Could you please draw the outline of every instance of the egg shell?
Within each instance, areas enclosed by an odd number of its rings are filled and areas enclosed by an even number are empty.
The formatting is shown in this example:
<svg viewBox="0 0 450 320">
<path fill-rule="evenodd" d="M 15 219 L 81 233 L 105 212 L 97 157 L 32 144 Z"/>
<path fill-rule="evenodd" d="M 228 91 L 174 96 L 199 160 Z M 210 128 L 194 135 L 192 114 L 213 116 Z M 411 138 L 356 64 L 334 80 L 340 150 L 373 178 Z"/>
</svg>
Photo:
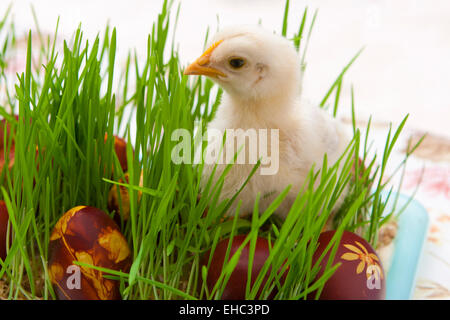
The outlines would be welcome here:
<svg viewBox="0 0 450 320">
<path fill-rule="evenodd" d="M 380 300 L 385 299 L 386 292 L 385 274 L 379 258 L 372 246 L 364 239 L 354 233 L 348 231 L 344 231 L 332 264 L 341 263 L 333 275 L 327 281 L 320 296 L 319 300 Z M 322 233 L 318 239 L 319 245 L 313 256 L 313 265 L 315 264 L 331 240 L 336 231 L 328 231 Z M 321 269 L 316 279 L 322 275 L 332 249 L 330 249 L 320 263 Z M 315 299 L 315 292 L 307 298 Z"/>
<path fill-rule="evenodd" d="M 127 144 L 125 140 L 116 136 L 114 136 L 114 145 L 116 154 L 118 158 L 123 171 L 126 172 L 128 168 L 127 159 L 127 153 L 126 148 Z"/>
<path fill-rule="evenodd" d="M 3 261 L 6 257 L 7 253 L 7 233 L 9 218 L 9 216 L 5 202 L 2 200 L 0 200 L 0 257 Z M 10 229 L 10 239 L 9 243 L 11 244 L 12 240 L 12 234 Z"/>
<path fill-rule="evenodd" d="M 130 205 L 128 189 L 126 186 L 113 185 L 110 190 L 108 196 L 108 209 L 110 212 L 115 211 L 114 219 L 119 225 L 121 216 L 124 221 L 126 221 L 129 219 L 130 211 Z M 127 172 L 125 175 L 126 184 L 129 182 L 129 176 Z M 118 181 L 122 183 L 125 182 L 121 179 Z M 117 193 L 119 188 L 119 194 Z"/>
<path fill-rule="evenodd" d="M 104 278 L 102 272 L 88 267 L 74 266 L 73 260 L 100 267 L 128 272 L 132 261 L 129 247 L 126 240 L 119 230 L 117 224 L 105 213 L 97 208 L 85 206 L 78 206 L 65 213 L 56 224 L 50 238 L 49 251 L 49 273 L 57 298 L 63 300 L 115 300 L 120 299 L 119 282 L 114 280 Z M 77 270 L 79 277 L 79 286 L 76 282 Z"/>
<path fill-rule="evenodd" d="M 248 271 L 250 244 L 248 243 L 243 249 L 238 262 L 231 275 L 226 285 L 221 300 L 241 300 L 245 299 L 245 294 L 248 277 Z M 226 239 L 219 242 L 216 247 L 212 257 L 206 280 L 209 291 L 212 290 L 220 276 L 225 258 L 228 245 L 230 239 Z M 258 237 L 256 242 L 251 279 L 251 285 L 253 285 L 270 253 L 269 248 L 269 243 L 266 239 Z M 242 244 L 246 237 L 245 235 L 238 235 L 233 238 L 230 251 L 229 260 Z M 210 255 L 210 250 L 202 257 L 201 265 L 207 266 Z M 260 287 L 257 297 L 258 298 L 265 284 L 270 273 L 269 269 Z M 276 291 L 274 290 L 268 299 L 275 297 Z"/>
<path fill-rule="evenodd" d="M 126 172 L 128 168 L 127 157 L 127 143 L 124 139 L 114 135 L 114 144 L 115 152 L 117 156 L 123 172 Z M 107 134 L 105 134 L 105 144 L 107 139 Z"/>
</svg>

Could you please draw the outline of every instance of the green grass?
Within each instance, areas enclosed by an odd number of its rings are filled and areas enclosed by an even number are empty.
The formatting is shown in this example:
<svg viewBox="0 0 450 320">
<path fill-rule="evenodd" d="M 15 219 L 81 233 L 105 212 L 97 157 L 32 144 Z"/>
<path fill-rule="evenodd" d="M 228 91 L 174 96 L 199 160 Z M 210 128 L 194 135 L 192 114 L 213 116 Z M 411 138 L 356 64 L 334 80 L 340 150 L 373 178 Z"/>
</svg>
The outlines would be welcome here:
<svg viewBox="0 0 450 320">
<path fill-rule="evenodd" d="M 168 45 L 169 32 L 176 22 L 170 20 L 170 4 L 166 0 L 148 38 L 146 59 L 139 61 L 136 54 L 129 54 L 124 70 L 115 71 L 116 30 L 108 28 L 92 42 L 85 41 L 81 27 L 76 31 L 71 42 L 64 42 L 62 52 L 57 52 L 55 40 L 47 40 L 39 33 L 41 51 L 33 52 L 29 35 L 26 70 L 16 78 L 15 92 L 9 94 L 0 112 L 13 126 L 15 141 L 15 161 L 13 170 L 2 170 L 2 198 L 6 201 L 10 215 L 13 240 L 6 259 L 0 262 L 0 276 L 9 286 L 8 299 L 55 299 L 47 269 L 49 238 L 53 227 L 64 212 L 77 205 L 92 205 L 107 212 L 108 190 L 125 177 L 114 151 L 113 134 L 121 134 L 128 142 L 128 165 L 129 183 L 125 183 L 130 195 L 130 220 L 121 222 L 121 228 L 131 248 L 133 259 L 131 270 L 127 273 L 90 266 L 104 271 L 106 276 L 121 280 L 121 291 L 124 299 L 219 299 L 244 245 L 250 243 L 252 260 L 257 235 L 265 237 L 271 242 L 271 253 L 254 286 L 245 285 L 248 299 L 268 297 L 274 287 L 279 289 L 275 299 L 304 299 L 310 293 L 321 288 L 337 267 L 330 262 L 343 231 L 361 229 L 365 238 L 375 245 L 378 227 L 387 220 L 382 217 L 385 203 L 379 195 L 387 187 L 382 182 L 392 150 L 404 125 L 389 131 L 384 152 L 380 155 L 381 165 L 377 165 L 378 158 L 369 159 L 369 124 L 364 137 L 354 125 L 354 137 L 338 163 L 329 167 L 326 157 L 320 167 L 321 177 L 311 171 L 308 179 L 284 221 L 277 219 L 274 214 L 286 195 L 289 187 L 264 212 L 260 212 L 256 198 L 253 216 L 248 219 L 239 218 L 238 209 L 232 219 L 222 219 L 236 197 L 219 202 L 219 196 L 227 171 L 213 185 L 212 178 L 204 189 L 199 189 L 202 165 L 176 164 L 171 161 L 171 151 L 178 142 L 170 140 L 170 132 L 182 127 L 193 133 L 196 120 L 202 120 L 203 129 L 214 116 L 222 93 L 211 81 L 202 77 L 191 79 L 183 76 L 174 43 Z M 210 292 L 200 280 L 205 278 L 208 267 L 199 265 L 202 254 L 215 247 L 219 241 L 237 234 L 248 234 L 245 243 L 224 267 L 219 281 Z M 312 258 L 318 238 L 345 186 L 351 190 L 343 206 L 334 219 L 337 232 L 328 248 L 332 253 L 323 276 L 317 280 L 318 264 L 312 265 Z M 304 9 L 297 32 L 290 38 L 301 53 L 304 69 L 306 65 L 306 51 L 317 13 L 313 17 L 307 34 L 308 9 Z M 340 93 L 345 73 L 361 52 L 357 52 L 319 103 L 325 108 L 330 97 L 334 94 L 333 115 L 338 111 Z M 281 33 L 287 37 L 289 4 L 287 0 Z M 43 67 L 32 67 L 32 58 L 36 56 L 43 60 Z M 289 272 L 284 282 L 279 277 L 288 267 Z M 11 135 L 6 142 L 6 156 L 12 141 Z M 10 40 L 2 37 L 5 49 L 10 46 Z M 132 141 L 129 127 L 137 129 Z M 2 22 L 0 32 L 10 32 Z M 369 166 L 358 165 L 359 156 Z M 142 170 L 144 186 L 138 186 Z M 19 114 L 18 122 L 12 117 L 13 111 Z M 260 291 L 266 273 L 269 279 Z M 170 59 L 163 58 L 169 49 Z M 104 144 L 105 132 L 109 137 Z"/>
</svg>

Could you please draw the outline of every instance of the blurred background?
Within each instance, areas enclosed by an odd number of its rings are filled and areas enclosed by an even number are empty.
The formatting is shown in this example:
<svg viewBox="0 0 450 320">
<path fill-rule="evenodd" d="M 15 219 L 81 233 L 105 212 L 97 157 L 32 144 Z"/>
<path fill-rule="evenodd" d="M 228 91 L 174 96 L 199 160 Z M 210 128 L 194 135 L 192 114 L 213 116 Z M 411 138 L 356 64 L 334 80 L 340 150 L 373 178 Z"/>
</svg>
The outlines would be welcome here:
<svg viewBox="0 0 450 320">
<path fill-rule="evenodd" d="M 406 143 L 410 138 L 417 141 L 423 133 L 428 133 L 427 137 L 410 162 L 402 189 L 404 194 L 411 194 L 419 182 L 423 181 L 416 196 L 428 211 L 430 218 L 430 227 L 422 261 L 420 265 L 414 299 L 450 298 L 450 97 L 450 4 L 448 0 L 421 1 L 415 0 L 335 0 L 300 1 L 292 0 L 290 4 L 288 34 L 293 34 L 299 26 L 305 7 L 308 7 L 308 26 L 315 10 L 319 10 L 306 56 L 307 66 L 304 76 L 303 96 L 318 104 L 343 68 L 363 46 L 364 50 L 345 77 L 342 88 L 340 118 L 350 125 L 350 87 L 354 86 L 358 124 L 363 127 L 371 115 L 373 124 L 376 144 L 383 145 L 390 121 L 396 125 L 408 114 L 410 115 L 401 141 L 396 151 L 399 159 L 404 155 Z M 24 41 L 29 30 L 37 30 L 31 7 L 33 6 L 42 34 L 53 34 L 59 17 L 59 34 L 62 39 L 70 39 L 80 22 L 86 37 L 91 39 L 105 30 L 107 24 L 117 28 L 118 58 L 123 61 L 130 50 L 136 49 L 137 54 L 145 56 L 147 37 L 162 5 L 162 0 L 143 1 L 137 0 L 120 1 L 94 0 L 65 1 L 47 0 L 2 0 L 0 4 L 0 16 L 12 2 L 12 15 L 19 44 Z M 281 31 L 285 0 L 174 0 L 172 13 L 175 18 L 180 3 L 179 17 L 175 40 L 183 67 L 201 54 L 207 29 L 212 33 L 222 26 L 241 24 L 261 24 L 269 30 Z M 11 73 L 22 72 L 26 56 L 18 50 L 15 68 Z"/>
<path fill-rule="evenodd" d="M 366 118 L 371 114 L 376 121 L 400 121 L 406 113 L 411 113 L 408 125 L 441 135 L 449 137 L 450 103 L 446 94 L 450 83 L 450 3 L 445 0 L 424 1 L 416 0 L 345 0 L 341 1 L 323 0 L 308 1 L 292 0 L 290 4 L 289 18 L 291 35 L 297 29 L 305 7 L 309 7 L 309 19 L 313 17 L 314 10 L 318 9 L 318 15 L 308 50 L 307 59 L 308 66 L 305 74 L 304 93 L 310 100 L 319 101 L 341 70 L 359 49 L 366 48 L 346 77 L 342 92 L 343 101 L 349 101 L 350 85 L 354 85 L 359 117 Z M 80 23 L 86 36 L 92 38 L 104 29 L 107 23 L 117 28 L 117 33 L 119 53 L 123 56 L 133 47 L 144 54 L 147 37 L 161 7 L 162 0 L 143 1 L 139 0 L 118 1 L 96 0 L 64 1 L 46 0 L 15 0 L 0 2 L 0 10 L 5 11 L 11 1 L 18 37 L 35 27 L 31 6 L 35 9 L 41 31 L 52 34 L 55 29 L 57 18 L 60 17 L 60 31 L 62 35 L 71 35 Z M 208 25 L 212 32 L 220 26 L 235 24 L 256 24 L 261 22 L 266 28 L 281 31 L 285 0 L 192 0 L 178 1 L 172 6 L 176 9 L 181 4 L 175 42 L 179 44 L 180 59 L 186 64 L 201 53 Z"/>
</svg>

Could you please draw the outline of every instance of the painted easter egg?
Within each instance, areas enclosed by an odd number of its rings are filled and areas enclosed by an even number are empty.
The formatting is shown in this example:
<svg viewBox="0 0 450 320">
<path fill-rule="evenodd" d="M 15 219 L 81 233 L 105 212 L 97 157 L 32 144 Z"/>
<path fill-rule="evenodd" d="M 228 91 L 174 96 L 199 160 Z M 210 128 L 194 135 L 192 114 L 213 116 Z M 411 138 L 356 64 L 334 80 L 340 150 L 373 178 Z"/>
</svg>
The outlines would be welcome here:
<svg viewBox="0 0 450 320">
<path fill-rule="evenodd" d="M 85 206 L 78 206 L 66 212 L 56 224 L 50 238 L 49 251 L 49 271 L 52 283 L 57 297 L 63 300 L 115 300 L 121 298 L 118 281 L 105 278 L 102 271 L 83 266 L 76 265 L 74 261 L 80 262 L 99 267 L 127 272 L 131 264 L 131 253 L 126 240 L 120 231 L 116 223 L 105 213 L 97 208 Z"/>
<path fill-rule="evenodd" d="M 228 281 L 222 294 L 221 299 L 226 300 L 236 299 L 240 300 L 245 299 L 245 295 L 248 275 L 250 244 L 248 243 L 244 248 L 239 258 L 239 260 Z M 211 292 L 220 276 L 225 258 L 230 239 L 225 239 L 218 243 L 211 258 L 211 262 L 206 279 L 206 285 Z M 252 287 L 270 253 L 269 243 L 265 238 L 258 237 L 256 243 L 251 274 L 251 283 Z M 247 236 L 243 235 L 238 235 L 233 238 L 230 251 L 229 260 L 242 244 Z M 210 257 L 210 250 L 202 257 L 201 265 L 207 265 Z M 270 270 L 269 271 L 262 282 L 257 298 L 258 298 L 267 280 Z M 273 298 L 276 293 L 274 289 L 269 298 Z"/>
<path fill-rule="evenodd" d="M 127 155 L 127 143 L 124 139 L 114 135 L 114 149 L 118 159 L 123 172 L 126 172 L 128 168 Z M 107 134 L 105 134 L 105 144 L 107 139 Z"/>
</svg>

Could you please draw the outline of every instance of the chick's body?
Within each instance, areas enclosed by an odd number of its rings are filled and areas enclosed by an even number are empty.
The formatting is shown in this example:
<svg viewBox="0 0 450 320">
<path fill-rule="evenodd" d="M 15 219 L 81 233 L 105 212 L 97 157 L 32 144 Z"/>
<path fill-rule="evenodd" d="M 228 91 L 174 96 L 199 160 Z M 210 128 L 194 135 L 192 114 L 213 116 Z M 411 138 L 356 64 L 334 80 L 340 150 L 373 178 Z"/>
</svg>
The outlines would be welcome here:
<svg viewBox="0 0 450 320">
<path fill-rule="evenodd" d="M 208 124 L 208 133 L 212 131 L 223 133 L 227 132 L 225 144 L 220 154 L 216 153 L 213 160 L 227 159 L 227 150 L 233 150 L 233 156 L 244 141 L 243 149 L 239 151 L 245 155 L 246 163 L 236 162 L 225 177 L 220 199 L 230 198 L 240 189 L 253 169 L 255 164 L 248 161 L 256 150 L 261 159 L 262 164 L 242 190 L 228 214 L 233 216 L 235 207 L 241 199 L 240 215 L 249 214 L 253 211 L 255 200 L 260 192 L 259 208 L 262 213 L 270 204 L 288 185 L 292 186 L 287 197 L 278 209 L 277 214 L 285 217 L 304 183 L 313 164 L 320 168 L 326 152 L 329 167 L 337 160 L 348 145 L 349 139 L 343 126 L 322 109 L 302 101 L 300 97 L 300 60 L 296 50 L 288 40 L 264 31 L 259 28 L 227 28 L 216 35 L 212 46 L 195 62 L 185 70 L 185 74 L 203 74 L 209 76 L 225 90 L 223 98 L 214 119 Z M 215 166 L 215 162 L 206 162 L 203 173 L 203 185 L 208 180 Z M 216 182 L 229 162 L 222 163 L 219 161 L 214 177 Z M 271 174 L 264 174 L 263 169 L 269 167 L 273 161 L 277 161 L 277 170 Z M 248 136 L 257 136 L 258 148 L 254 149 Z M 267 152 L 260 153 L 262 139 L 267 143 Z M 278 139 L 271 139 L 272 129 L 278 129 Z M 229 129 L 234 129 L 234 137 L 228 134 Z M 215 144 L 223 144 L 216 139 Z"/>
<path fill-rule="evenodd" d="M 277 213 L 285 216 L 301 188 L 313 164 L 320 167 L 326 152 L 329 164 L 334 163 L 342 153 L 348 143 L 345 132 L 340 126 L 338 122 L 331 118 L 322 109 L 298 101 L 294 102 L 293 109 L 279 117 L 275 115 L 267 119 L 261 118 L 232 111 L 235 106 L 231 103 L 224 101 L 217 113 L 216 117 L 208 126 L 209 130 L 213 128 L 224 132 L 228 129 L 279 129 L 279 142 L 278 146 L 279 154 L 278 172 L 272 175 L 268 174 L 264 175 L 261 171 L 264 165 L 260 167 L 242 190 L 235 203 L 242 199 L 240 212 L 247 215 L 253 211 L 254 203 L 258 193 L 261 195 L 259 205 L 261 211 L 265 210 L 270 204 L 288 185 L 292 186 L 287 197 L 278 209 Z M 254 163 L 244 164 L 233 164 L 225 179 L 221 194 L 222 199 L 231 198 L 243 185 L 254 167 Z M 203 173 L 203 185 L 207 182 L 216 164 L 206 164 Z M 227 164 L 217 164 L 215 180 L 221 175 Z M 241 152 L 245 152 L 247 160 L 250 146 L 246 144 Z M 223 158 L 226 158 L 226 145 L 223 149 Z M 224 143 L 237 144 L 235 139 Z M 261 163 L 268 163 L 270 160 L 261 159 Z M 229 215 L 234 214 L 233 210 L 229 210 Z M 271 151 L 270 139 L 268 147 Z"/>
</svg>

